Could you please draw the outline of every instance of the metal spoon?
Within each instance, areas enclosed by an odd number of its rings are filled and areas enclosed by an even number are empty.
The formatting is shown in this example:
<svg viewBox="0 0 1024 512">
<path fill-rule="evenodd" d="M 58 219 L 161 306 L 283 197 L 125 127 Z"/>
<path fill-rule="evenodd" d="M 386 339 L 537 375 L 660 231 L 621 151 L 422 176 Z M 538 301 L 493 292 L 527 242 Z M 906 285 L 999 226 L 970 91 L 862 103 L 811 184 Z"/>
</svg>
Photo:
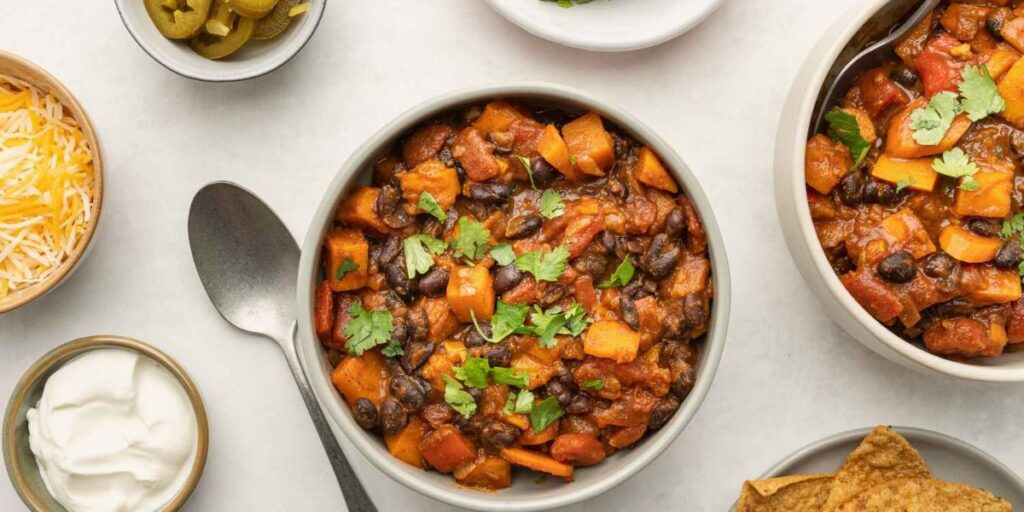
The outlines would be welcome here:
<svg viewBox="0 0 1024 512">
<path fill-rule="evenodd" d="M 851 86 L 853 82 L 862 72 L 882 65 L 887 56 L 892 54 L 894 44 L 898 41 L 926 17 L 943 0 L 893 0 L 877 12 L 853 38 L 837 59 L 828 75 L 831 79 L 831 85 L 828 89 L 822 88 L 823 95 L 819 96 L 816 106 L 811 133 L 820 133 L 824 127 L 824 117 L 828 110 L 837 104 L 840 98 Z M 909 12 L 910 14 L 903 23 L 856 55 L 850 55 L 868 42 L 875 40 L 898 21 L 904 18 Z M 921 4 L 911 13 L 911 9 L 918 3 Z M 830 81 L 826 78 L 826 85 Z"/>
<path fill-rule="evenodd" d="M 200 278 L 213 304 L 225 320 L 242 330 L 270 338 L 279 344 L 285 356 L 341 488 L 349 512 L 377 512 L 376 508 L 346 458 L 315 398 L 299 361 L 294 339 L 296 278 L 301 252 L 287 228 L 267 205 L 251 193 L 232 183 L 216 182 L 207 185 L 196 194 L 191 205 L 188 222 L 189 240 L 194 261 Z"/>
</svg>

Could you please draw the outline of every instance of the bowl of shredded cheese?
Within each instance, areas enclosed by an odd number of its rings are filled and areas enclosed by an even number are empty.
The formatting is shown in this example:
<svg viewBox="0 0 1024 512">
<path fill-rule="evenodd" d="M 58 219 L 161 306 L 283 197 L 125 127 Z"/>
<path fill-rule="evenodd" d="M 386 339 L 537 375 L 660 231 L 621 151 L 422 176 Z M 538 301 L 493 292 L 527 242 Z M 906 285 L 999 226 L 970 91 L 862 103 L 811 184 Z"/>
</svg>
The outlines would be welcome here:
<svg viewBox="0 0 1024 512">
<path fill-rule="evenodd" d="M 68 276 L 83 257 L 97 227 L 102 199 L 102 162 L 98 143 L 89 119 L 79 103 L 63 85 L 42 69 L 15 55 L 0 51 L 0 314 L 26 304 L 52 290 Z"/>
</svg>

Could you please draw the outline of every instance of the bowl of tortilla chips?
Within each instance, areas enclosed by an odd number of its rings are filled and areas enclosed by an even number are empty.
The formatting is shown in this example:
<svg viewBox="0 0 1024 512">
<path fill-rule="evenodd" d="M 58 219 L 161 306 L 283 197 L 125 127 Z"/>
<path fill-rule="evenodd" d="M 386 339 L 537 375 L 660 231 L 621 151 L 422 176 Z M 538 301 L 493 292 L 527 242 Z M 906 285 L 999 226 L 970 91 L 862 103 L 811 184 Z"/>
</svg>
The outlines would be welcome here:
<svg viewBox="0 0 1024 512">
<path fill-rule="evenodd" d="M 1024 481 L 1006 466 L 974 446 L 943 434 L 920 429 L 879 427 L 840 434 L 821 440 L 799 450 L 772 468 L 757 480 L 743 482 L 740 497 L 733 510 L 737 512 L 864 512 L 880 511 L 951 512 L 1004 512 L 1013 510 L 1013 504 L 1024 507 Z"/>
</svg>

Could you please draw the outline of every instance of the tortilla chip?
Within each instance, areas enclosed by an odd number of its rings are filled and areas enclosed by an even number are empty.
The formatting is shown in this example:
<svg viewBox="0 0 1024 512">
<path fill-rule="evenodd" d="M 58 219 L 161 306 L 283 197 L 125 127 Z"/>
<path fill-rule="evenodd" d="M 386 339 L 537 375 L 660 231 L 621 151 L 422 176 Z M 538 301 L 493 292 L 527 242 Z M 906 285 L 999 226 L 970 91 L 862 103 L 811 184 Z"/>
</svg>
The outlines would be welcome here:
<svg viewBox="0 0 1024 512">
<path fill-rule="evenodd" d="M 842 506 L 865 491 L 890 480 L 903 479 L 931 479 L 931 473 L 919 452 L 908 443 L 903 437 L 886 427 L 879 426 L 875 428 L 847 458 L 837 473 L 826 503 L 822 510 L 826 512 L 838 511 Z"/>
<path fill-rule="evenodd" d="M 917 478 L 890 481 L 872 488 L 849 501 L 839 508 L 839 512 L 1002 512 L 1007 512 L 1013 510 L 1010 504 L 986 491 L 963 484 L 955 484 L 927 478 Z"/>
<path fill-rule="evenodd" d="M 735 512 L 790 512 L 794 511 L 811 512 L 819 512 L 829 494 L 829 490 L 833 480 L 833 474 L 817 474 L 780 477 L 766 480 L 752 481 L 745 482 Z"/>
</svg>

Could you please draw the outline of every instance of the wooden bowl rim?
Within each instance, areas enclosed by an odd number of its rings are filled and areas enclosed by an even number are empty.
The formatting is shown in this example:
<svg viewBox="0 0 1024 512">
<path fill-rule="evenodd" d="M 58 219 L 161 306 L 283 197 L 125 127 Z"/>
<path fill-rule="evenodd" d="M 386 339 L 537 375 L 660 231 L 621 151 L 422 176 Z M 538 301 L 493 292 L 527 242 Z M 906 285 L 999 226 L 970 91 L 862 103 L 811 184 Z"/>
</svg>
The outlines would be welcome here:
<svg viewBox="0 0 1024 512">
<path fill-rule="evenodd" d="M 82 238 L 66 260 L 60 264 L 56 271 L 43 281 L 20 290 L 11 292 L 5 297 L 0 299 L 0 314 L 14 310 L 39 298 L 58 286 L 72 271 L 80 261 L 87 250 L 97 229 L 102 210 L 103 196 L 103 162 L 101 149 L 91 120 L 75 96 L 58 80 L 42 68 L 24 58 L 6 51 L 0 50 L 0 73 L 13 76 L 57 97 L 78 122 L 83 133 L 92 150 L 94 173 L 94 194 L 93 215 Z"/>
</svg>

